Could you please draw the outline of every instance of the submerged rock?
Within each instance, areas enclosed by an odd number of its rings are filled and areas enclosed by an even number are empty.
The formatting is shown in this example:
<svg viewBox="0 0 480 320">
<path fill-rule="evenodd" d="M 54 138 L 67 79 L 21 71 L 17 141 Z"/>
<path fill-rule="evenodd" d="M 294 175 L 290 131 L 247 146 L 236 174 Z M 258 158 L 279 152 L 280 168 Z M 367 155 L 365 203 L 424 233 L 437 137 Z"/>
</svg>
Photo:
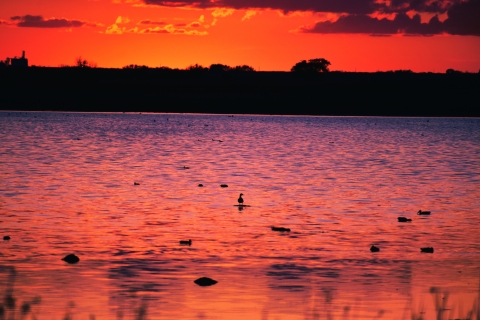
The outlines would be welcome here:
<svg viewBox="0 0 480 320">
<path fill-rule="evenodd" d="M 73 264 L 78 262 L 81 260 L 74 254 L 70 254 L 61 259 L 62 260 L 70 264 Z"/>
<path fill-rule="evenodd" d="M 427 253 L 434 253 L 434 248 L 432 247 L 426 247 L 419 249 L 422 251 L 420 252 Z"/>
<path fill-rule="evenodd" d="M 290 228 L 278 227 L 271 227 L 272 232 L 273 231 L 282 232 L 289 232 L 291 231 Z"/>
<path fill-rule="evenodd" d="M 194 280 L 194 284 L 195 283 L 200 286 L 209 286 L 213 285 L 217 283 L 217 281 L 207 277 L 201 277 L 201 278 Z"/>
</svg>

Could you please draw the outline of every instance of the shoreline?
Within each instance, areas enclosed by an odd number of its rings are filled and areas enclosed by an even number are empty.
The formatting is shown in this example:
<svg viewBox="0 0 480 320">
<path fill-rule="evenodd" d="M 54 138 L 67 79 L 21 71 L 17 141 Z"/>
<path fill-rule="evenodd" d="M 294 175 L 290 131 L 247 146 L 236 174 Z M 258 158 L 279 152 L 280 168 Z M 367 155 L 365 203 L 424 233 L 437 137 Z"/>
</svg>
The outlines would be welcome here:
<svg viewBox="0 0 480 320">
<path fill-rule="evenodd" d="M 289 72 L 225 72 L 149 69 L 134 70 L 89 68 L 53 68 L 32 67 L 23 69 L 0 69 L 0 95 L 2 99 L 0 110 L 28 111 L 123 112 L 228 114 L 343 116 L 445 117 L 480 117 L 480 108 L 476 106 L 480 84 L 480 74 L 472 73 L 450 74 L 394 72 L 362 73 L 333 72 L 310 75 L 300 75 Z"/>
</svg>

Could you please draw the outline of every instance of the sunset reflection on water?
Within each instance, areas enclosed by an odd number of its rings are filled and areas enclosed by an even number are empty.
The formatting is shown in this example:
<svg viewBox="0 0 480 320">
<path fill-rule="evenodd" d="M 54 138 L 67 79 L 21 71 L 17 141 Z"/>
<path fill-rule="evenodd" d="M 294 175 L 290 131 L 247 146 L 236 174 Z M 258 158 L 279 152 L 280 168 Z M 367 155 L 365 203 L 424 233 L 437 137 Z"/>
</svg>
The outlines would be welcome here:
<svg viewBox="0 0 480 320">
<path fill-rule="evenodd" d="M 409 319 L 413 316 L 436 320 L 440 311 L 442 319 L 465 318 L 471 309 L 477 318 L 480 272 L 480 237 L 475 229 L 480 221 L 480 119 L 364 118 L 143 114 L 99 114 L 0 112 L 0 216 L 1 236 L 10 235 L 12 240 L 0 242 L 0 289 L 15 299 L 14 305 L 3 302 L 4 313 L 15 319 L 64 319 L 66 315 L 74 319 L 312 319 Z M 192 282 L 203 275 L 219 281 L 212 287 L 199 287 Z M 60 259 L 72 252 L 80 257 L 80 263 L 69 265 Z M 247 208 L 235 207 L 239 193 L 243 193 Z M 289 227 L 291 232 L 272 232 L 271 226 Z M 434 254 L 420 253 L 420 247 L 435 247 Z M 412 223 L 397 223 L 397 216 L 412 218 Z M 433 211 L 431 216 L 416 216 L 419 209 Z M 178 241 L 192 239 L 192 246 L 180 246 Z M 368 248 L 376 244 L 382 251 L 373 254 Z"/>
</svg>

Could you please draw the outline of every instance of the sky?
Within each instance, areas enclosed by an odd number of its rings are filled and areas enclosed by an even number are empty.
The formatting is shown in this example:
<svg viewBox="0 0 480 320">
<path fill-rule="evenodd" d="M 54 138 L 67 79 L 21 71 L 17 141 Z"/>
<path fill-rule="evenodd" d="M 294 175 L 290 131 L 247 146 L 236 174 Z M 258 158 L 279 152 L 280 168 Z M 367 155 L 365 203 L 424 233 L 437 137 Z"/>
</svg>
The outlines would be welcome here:
<svg viewBox="0 0 480 320">
<path fill-rule="evenodd" d="M 219 63 L 231 66 L 248 65 L 259 71 L 287 71 L 299 61 L 323 57 L 331 62 L 330 70 L 368 72 L 409 69 L 415 72 L 444 72 L 449 68 L 470 72 L 480 72 L 480 0 L 170 0 L 1 0 L 0 5 L 0 60 L 21 55 L 24 50 L 30 65 L 49 66 L 73 65 L 78 57 L 104 68 L 119 68 L 131 64 L 183 69 L 197 63 L 204 66 Z"/>
</svg>

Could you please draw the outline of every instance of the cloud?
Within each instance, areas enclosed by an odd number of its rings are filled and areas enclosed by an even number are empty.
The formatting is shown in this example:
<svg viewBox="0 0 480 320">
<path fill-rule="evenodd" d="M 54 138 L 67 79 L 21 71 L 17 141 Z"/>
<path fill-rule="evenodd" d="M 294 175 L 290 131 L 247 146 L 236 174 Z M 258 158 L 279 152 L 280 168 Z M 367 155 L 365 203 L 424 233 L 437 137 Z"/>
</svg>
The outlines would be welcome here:
<svg viewBox="0 0 480 320">
<path fill-rule="evenodd" d="M 163 21 L 157 21 L 148 19 L 140 20 L 135 27 L 127 29 L 124 25 L 132 21 L 125 17 L 119 16 L 113 24 L 108 27 L 104 33 L 107 34 L 113 34 L 120 35 L 125 33 L 146 34 L 172 34 L 195 35 L 205 35 L 209 34 L 205 31 L 192 30 L 191 28 L 196 28 L 201 27 L 204 20 L 203 14 L 199 19 L 200 20 L 189 23 L 169 24 Z M 145 27 L 147 28 L 140 28 Z"/>
<path fill-rule="evenodd" d="M 120 27 L 116 24 L 112 24 L 111 26 L 107 27 L 107 28 L 105 32 L 107 34 L 123 34 L 126 28 L 124 27 Z"/>
<path fill-rule="evenodd" d="M 188 24 L 187 27 L 194 28 L 196 28 L 201 27 L 201 23 L 197 21 L 195 21 L 193 22 Z"/>
<path fill-rule="evenodd" d="M 130 19 L 127 17 L 118 16 L 118 18 L 117 18 L 115 23 L 117 24 L 121 24 L 123 23 L 125 24 L 130 22 Z"/>
<path fill-rule="evenodd" d="M 221 8 L 217 8 L 212 12 L 212 16 L 216 17 L 214 18 L 221 17 L 226 17 L 233 14 L 236 11 L 233 9 Z"/>
<path fill-rule="evenodd" d="M 378 35 L 409 34 L 407 35 L 429 35 L 440 34 L 444 32 L 442 24 L 435 15 L 428 23 L 421 23 L 420 15 L 416 14 L 411 18 L 404 13 L 398 13 L 393 20 L 385 18 L 381 19 L 364 15 L 352 15 L 342 16 L 337 20 L 333 22 L 332 21 L 318 22 L 312 27 L 303 27 L 298 31 L 306 33 L 321 33 L 325 34 L 336 33 L 352 33 Z"/>
<path fill-rule="evenodd" d="M 150 20 L 146 19 L 148 20 L 142 20 L 139 22 L 137 23 L 140 25 L 164 25 L 167 23 L 163 21 L 154 21 Z"/>
<path fill-rule="evenodd" d="M 84 26 L 93 27 L 100 26 L 100 24 L 88 22 L 77 20 L 70 20 L 63 18 L 59 19 L 55 18 L 45 19 L 40 15 L 36 16 L 32 15 L 27 15 L 23 16 L 14 16 L 10 18 L 14 23 L 18 27 L 46 28 L 61 28 L 84 27 Z"/>
<path fill-rule="evenodd" d="M 176 28 L 179 26 L 171 24 L 169 24 L 162 27 L 160 26 L 142 29 L 136 27 L 132 29 L 126 30 L 125 29 L 121 30 L 122 33 L 126 32 L 130 33 L 147 34 L 164 34 L 187 35 L 196 35 L 203 36 L 209 34 L 205 31 L 189 30 L 182 28 Z"/>
<path fill-rule="evenodd" d="M 356 33 L 376 35 L 391 35 L 395 34 L 416 35 L 434 35 L 438 34 L 469 35 L 480 36 L 480 0 L 470 0 L 472 1 L 458 3 L 451 6 L 447 12 L 447 19 L 442 22 L 439 20 L 438 15 L 433 16 L 427 23 L 422 23 L 420 15 L 416 14 L 411 17 L 404 13 L 397 13 L 393 19 L 381 18 L 373 17 L 365 15 L 350 15 L 342 16 L 335 21 L 329 21 L 319 22 L 310 27 L 302 27 L 296 32 L 305 33 L 321 33 L 325 34 L 336 33 Z"/>
<path fill-rule="evenodd" d="M 257 14 L 257 11 L 255 10 L 247 10 L 247 11 L 244 16 L 241 20 L 244 21 L 249 19 Z"/>
<path fill-rule="evenodd" d="M 122 0 L 124 1 L 120 0 L 112 0 L 112 3 L 119 4 L 125 3 L 128 4 L 136 4 L 141 3 L 141 0 Z"/>
<path fill-rule="evenodd" d="M 452 6 L 447 12 L 448 18 L 442 23 L 445 25 L 446 29 L 449 34 L 458 35 L 471 35 L 480 36 L 480 0 L 472 0 L 467 2 L 461 2 Z"/>
<path fill-rule="evenodd" d="M 10 21 L 2 20 L 0 20 L 0 25 L 14 25 L 14 23 Z"/>
<path fill-rule="evenodd" d="M 211 8 L 224 8 L 248 10 L 249 9 L 267 9 L 280 10 L 286 12 L 302 11 L 325 12 L 364 14 L 373 13 L 377 5 L 375 0 L 285 0 L 281 1 L 275 0 L 218 0 L 214 1 L 208 0 L 173 0 L 169 1 L 157 0 L 141 0 L 148 5 L 152 5 L 176 7 Z M 426 0 L 416 0 L 419 1 L 428 1 Z"/>
</svg>

